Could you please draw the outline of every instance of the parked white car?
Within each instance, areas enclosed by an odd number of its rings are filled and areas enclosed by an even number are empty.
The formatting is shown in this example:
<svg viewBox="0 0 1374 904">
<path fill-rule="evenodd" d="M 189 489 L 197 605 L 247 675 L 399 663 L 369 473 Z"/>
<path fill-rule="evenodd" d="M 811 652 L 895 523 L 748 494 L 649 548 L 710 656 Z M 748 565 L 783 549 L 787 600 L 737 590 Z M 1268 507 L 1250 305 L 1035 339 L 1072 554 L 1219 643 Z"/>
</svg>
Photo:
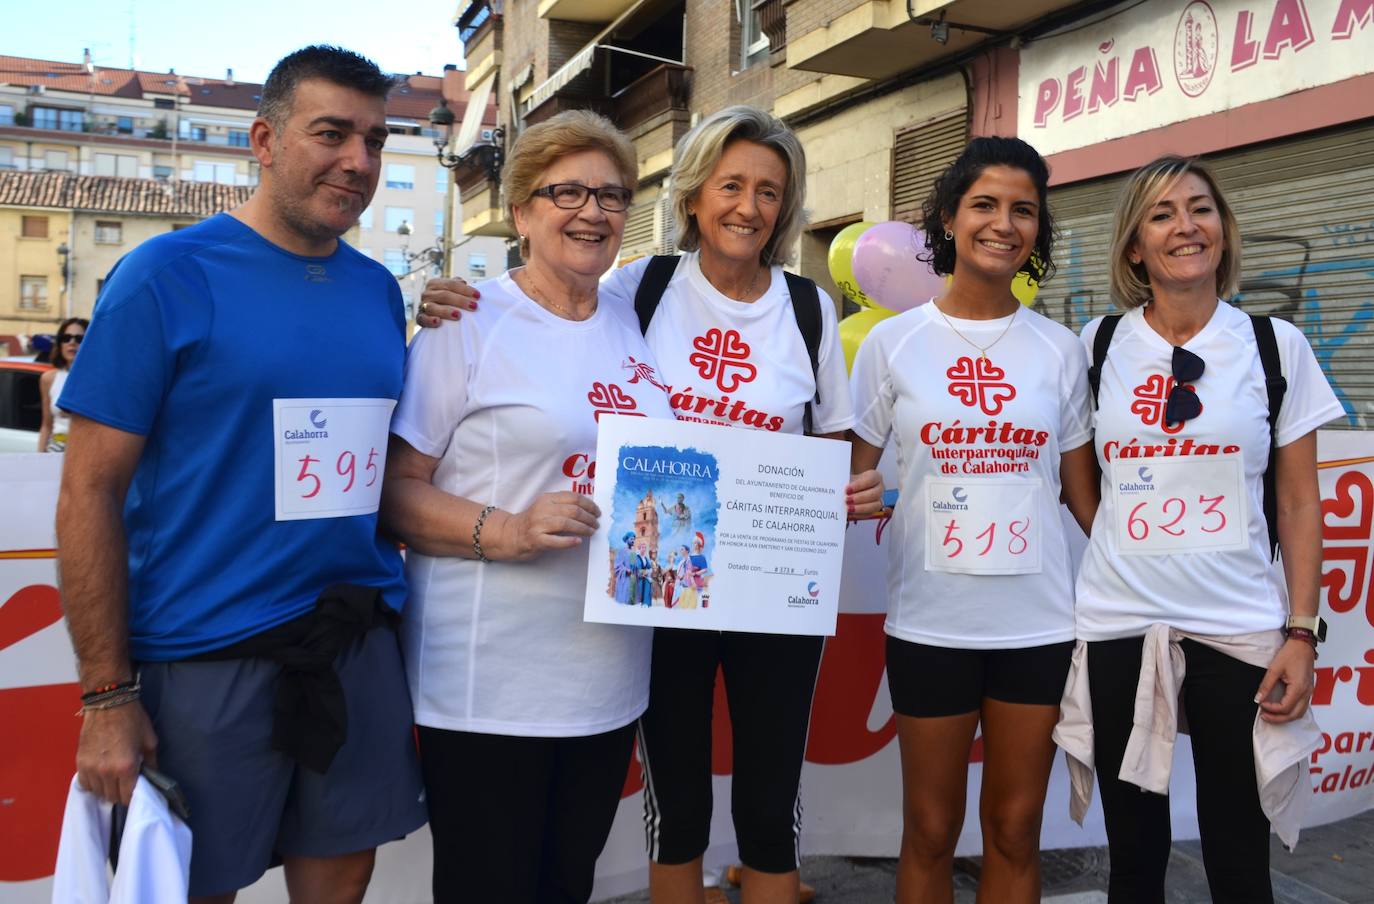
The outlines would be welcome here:
<svg viewBox="0 0 1374 904">
<path fill-rule="evenodd" d="M 18 452 L 37 453 L 38 433 L 41 423 L 41 396 L 39 381 L 42 373 L 50 369 L 51 365 L 25 360 L 0 358 L 0 453 Z"/>
</svg>

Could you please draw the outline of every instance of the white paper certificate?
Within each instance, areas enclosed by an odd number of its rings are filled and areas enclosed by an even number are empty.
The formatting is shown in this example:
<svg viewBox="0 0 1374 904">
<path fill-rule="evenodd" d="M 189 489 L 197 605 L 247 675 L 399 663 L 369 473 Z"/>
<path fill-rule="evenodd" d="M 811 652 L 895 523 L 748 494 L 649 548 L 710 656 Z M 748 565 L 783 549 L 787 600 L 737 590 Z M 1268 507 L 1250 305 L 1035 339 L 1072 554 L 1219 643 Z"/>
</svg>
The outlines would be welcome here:
<svg viewBox="0 0 1374 904">
<path fill-rule="evenodd" d="M 589 542 L 589 563 L 584 612 L 585 621 L 703 629 L 831 636 L 835 631 L 847 511 L 844 489 L 849 477 L 849 443 L 678 421 L 604 415 L 599 422 L 595 500 L 601 511 L 600 528 Z"/>
</svg>

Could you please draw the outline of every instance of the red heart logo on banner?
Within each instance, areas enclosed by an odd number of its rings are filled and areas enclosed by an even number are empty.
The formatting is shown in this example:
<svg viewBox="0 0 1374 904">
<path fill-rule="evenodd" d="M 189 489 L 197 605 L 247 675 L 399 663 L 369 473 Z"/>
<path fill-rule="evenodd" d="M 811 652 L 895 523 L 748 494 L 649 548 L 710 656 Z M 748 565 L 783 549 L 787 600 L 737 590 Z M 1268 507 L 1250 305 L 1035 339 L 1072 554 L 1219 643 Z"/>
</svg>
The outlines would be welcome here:
<svg viewBox="0 0 1374 904">
<path fill-rule="evenodd" d="M 0 762 L 0 836 L 7 840 L 0 848 L 0 882 L 29 881 L 53 874 L 63 809 L 74 766 L 74 755 L 81 722 L 70 715 L 80 706 L 79 687 L 75 683 L 0 690 L 0 725 L 6 726 L 6 738 L 10 741 Z M 50 585 L 29 585 L 13 593 L 0 609 L 0 651 L 60 621 L 62 615 L 59 591 Z"/>
<path fill-rule="evenodd" d="M 56 587 L 45 585 L 30 585 L 15 592 L 0 608 L 0 651 L 60 620 L 62 616 L 60 595 Z"/>
</svg>

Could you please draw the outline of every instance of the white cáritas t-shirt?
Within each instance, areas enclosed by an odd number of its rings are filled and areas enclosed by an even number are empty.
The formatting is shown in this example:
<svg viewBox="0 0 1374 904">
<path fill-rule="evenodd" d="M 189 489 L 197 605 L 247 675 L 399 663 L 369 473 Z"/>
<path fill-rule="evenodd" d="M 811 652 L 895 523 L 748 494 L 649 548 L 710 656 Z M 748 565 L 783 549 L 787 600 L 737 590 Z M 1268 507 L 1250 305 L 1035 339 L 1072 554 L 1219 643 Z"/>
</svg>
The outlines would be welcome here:
<svg viewBox="0 0 1374 904">
<path fill-rule="evenodd" d="M 857 435 L 877 447 L 895 444 L 900 494 L 884 543 L 889 545 L 887 633 L 901 640 L 947 648 L 1006 649 L 1068 641 L 1074 638 L 1071 560 L 1059 508 L 1061 455 L 1090 441 L 1085 354 L 1071 331 L 1026 308 L 1013 316 L 984 322 L 943 317 L 932 302 L 875 325 L 859 349 L 852 375 Z M 959 333 L 988 350 L 986 362 Z"/>
<path fill-rule="evenodd" d="M 390 429 L 423 454 L 441 459 L 432 480 L 440 490 L 514 513 L 525 510 L 539 494 L 563 490 L 592 495 L 598 418 L 601 412 L 671 418 L 664 391 L 631 312 L 604 299 L 593 317 L 578 323 L 557 317 L 527 297 L 507 275 L 480 284 L 481 310 L 465 315 L 461 329 L 425 330 L 410 347 L 403 390 Z M 417 724 L 445 729 L 529 737 L 589 736 L 622 727 L 637 718 L 647 706 L 651 628 L 585 623 L 582 618 L 588 552 L 583 544 L 523 562 L 490 562 L 409 553 L 405 567 L 411 594 L 402 622 L 402 639 Z"/>
<path fill-rule="evenodd" d="M 795 317 L 781 266 L 769 268 L 770 284 L 763 296 L 752 302 L 735 301 L 716 290 L 701 272 L 698 253 L 684 253 L 649 326 L 647 338 L 670 392 L 670 401 L 677 419 L 798 434 L 802 432 L 805 407 L 819 391 L 820 402 L 813 407 L 813 434 L 843 431 L 853 425 L 853 413 L 833 301 L 818 287 L 822 320 L 817 374 L 813 376 L 809 356 Z M 603 297 L 614 296 L 629 310 L 649 260 L 645 258 L 610 273 L 603 282 Z"/>
<path fill-rule="evenodd" d="M 1151 624 L 1161 623 L 1199 634 L 1232 635 L 1281 628 L 1287 615 L 1287 590 L 1269 555 L 1268 529 L 1263 512 L 1262 476 L 1267 464 L 1270 440 L 1265 379 L 1249 315 L 1221 301 L 1207 325 L 1183 347 L 1204 359 L 1205 371 L 1193 384 L 1203 409 L 1198 417 L 1165 427 L 1162 414 L 1172 382 L 1172 346 L 1145 322 L 1143 307 L 1126 312 L 1117 327 L 1102 373 L 1095 423 L 1095 446 L 1103 469 L 1102 498 L 1077 581 L 1077 635 L 1088 642 L 1144 635 Z M 1210 476 L 1205 484 L 1164 494 L 1179 501 L 1154 500 L 1142 489 L 1183 468 L 1227 456 L 1240 459 L 1242 476 L 1236 481 L 1248 513 L 1248 545 L 1232 551 L 1183 550 L 1149 555 L 1122 554 L 1117 530 L 1134 528 L 1137 536 L 1161 537 L 1165 527 L 1179 535 L 1179 544 L 1223 524 L 1217 514 L 1195 519 L 1191 507 L 1200 500 L 1199 513 L 1227 494 L 1225 484 Z M 1278 445 L 1285 446 L 1344 413 L 1303 334 L 1289 322 L 1272 319 L 1287 389 L 1278 418 Z M 1101 318 L 1087 324 L 1081 336 L 1086 349 L 1091 350 Z M 1131 462 L 1130 475 L 1113 482 L 1113 462 Z M 1235 517 L 1234 499 L 1220 504 Z"/>
</svg>

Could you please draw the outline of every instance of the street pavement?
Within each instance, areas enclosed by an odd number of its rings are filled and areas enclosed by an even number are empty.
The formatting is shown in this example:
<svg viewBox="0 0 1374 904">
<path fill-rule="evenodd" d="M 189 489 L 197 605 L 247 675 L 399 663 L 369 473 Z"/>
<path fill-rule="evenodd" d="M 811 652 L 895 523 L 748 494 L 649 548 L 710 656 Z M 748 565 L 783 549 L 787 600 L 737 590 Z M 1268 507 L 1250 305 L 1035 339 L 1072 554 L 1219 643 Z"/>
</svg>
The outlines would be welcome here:
<svg viewBox="0 0 1374 904">
<path fill-rule="evenodd" d="M 1285 852 L 1275 837 L 1271 843 L 1271 864 L 1276 904 L 1374 904 L 1374 810 L 1349 819 L 1304 831 L 1295 853 Z M 895 859 L 826 857 L 804 857 L 801 878 L 817 889 L 816 904 L 892 904 L 895 884 Z M 1058 904 L 1105 904 L 1109 861 L 1105 848 L 1046 851 L 1042 856 L 1043 902 Z M 1167 879 L 1166 898 L 1169 904 L 1205 904 L 1210 901 L 1198 842 L 1179 842 L 1173 846 Z M 974 903 L 980 862 L 978 858 L 960 858 L 955 869 L 955 904 Z M 647 890 L 612 899 L 605 904 L 649 904 Z M 726 896 L 732 904 L 739 904 L 738 889 L 726 888 Z"/>
</svg>

